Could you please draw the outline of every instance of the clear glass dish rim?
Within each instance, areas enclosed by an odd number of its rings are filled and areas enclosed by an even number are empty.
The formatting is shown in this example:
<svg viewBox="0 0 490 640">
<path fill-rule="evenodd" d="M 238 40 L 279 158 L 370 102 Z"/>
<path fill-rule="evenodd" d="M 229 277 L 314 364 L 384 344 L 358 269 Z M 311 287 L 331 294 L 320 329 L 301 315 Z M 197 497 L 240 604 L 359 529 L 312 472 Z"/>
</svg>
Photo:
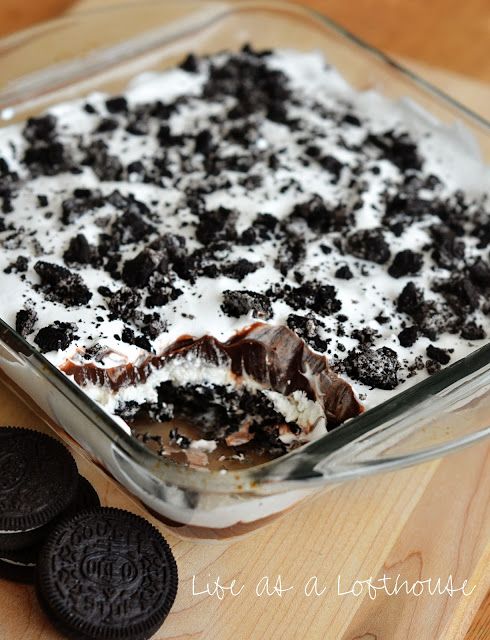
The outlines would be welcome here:
<svg viewBox="0 0 490 640">
<path fill-rule="evenodd" d="M 490 365 L 490 343 L 484 345 L 470 355 L 360 415 L 338 429 L 327 433 L 319 439 L 279 458 L 255 467 L 242 469 L 225 474 L 215 471 L 195 469 L 178 465 L 169 460 L 157 456 L 135 438 L 128 434 L 79 387 L 53 365 L 10 326 L 0 318 L 0 339 L 17 353 L 27 358 L 26 363 L 30 365 L 93 422 L 94 427 L 101 430 L 136 463 L 150 472 L 159 475 L 181 487 L 194 488 L 197 484 L 209 492 L 224 493 L 255 493 L 254 489 L 262 482 L 273 483 L 278 491 L 305 486 L 306 481 L 325 483 L 325 476 L 308 472 L 302 476 L 300 469 L 283 483 L 284 475 L 279 470 L 287 467 L 289 462 L 300 454 L 304 458 L 335 451 L 344 445 L 351 443 L 383 423 L 387 419 L 417 406 L 421 401 Z M 490 121 L 485 118 L 393 59 L 388 55 L 359 38 L 319 11 L 291 2 L 244 0 L 238 3 L 212 1 L 201 4 L 221 6 L 223 11 L 201 25 L 193 26 L 192 31 L 198 31 L 240 12 L 256 10 L 302 15 L 322 24 L 360 51 L 364 50 L 381 64 L 391 66 L 400 75 L 427 94 L 458 112 L 490 136 Z M 482 440 L 490 436 L 490 429 L 483 430 L 401 456 L 357 463 L 353 469 L 347 469 L 333 477 L 334 483 L 383 470 L 394 470 L 443 455 Z M 120 11 L 133 8 L 135 4 L 122 2 L 111 6 L 89 9 L 50 20 L 0 39 L 0 54 L 47 31 L 102 14 L 116 14 Z M 137 6 L 150 6 L 160 4 L 158 0 L 142 0 Z M 186 1 L 170 0 L 167 5 L 185 5 Z M 38 92 L 37 97 L 53 90 L 49 88 Z M 0 90 L 0 111 L 2 98 L 5 94 Z"/>
</svg>

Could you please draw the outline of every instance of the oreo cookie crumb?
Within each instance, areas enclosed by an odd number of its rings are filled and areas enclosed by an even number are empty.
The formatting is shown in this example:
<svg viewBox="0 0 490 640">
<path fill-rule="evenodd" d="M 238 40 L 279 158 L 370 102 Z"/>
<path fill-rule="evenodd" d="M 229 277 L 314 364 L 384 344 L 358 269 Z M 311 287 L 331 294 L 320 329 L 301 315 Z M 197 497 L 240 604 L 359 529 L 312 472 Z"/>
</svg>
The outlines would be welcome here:
<svg viewBox="0 0 490 640">
<path fill-rule="evenodd" d="M 446 299 L 451 308 L 458 314 L 464 316 L 470 312 L 478 309 L 480 302 L 480 294 L 478 290 L 469 278 L 463 276 L 455 275 L 443 281 L 436 282 L 433 287 L 435 291 L 440 292 Z"/>
<path fill-rule="evenodd" d="M 374 262 L 378 264 L 385 264 L 391 257 L 389 246 L 385 238 L 383 230 L 379 228 L 363 229 L 350 234 L 347 239 L 346 246 L 347 252 L 358 258 Z"/>
<path fill-rule="evenodd" d="M 102 181 L 119 181 L 123 176 L 123 166 L 120 160 L 116 156 L 109 154 L 107 145 L 104 141 L 99 139 L 91 142 L 85 149 L 85 156 L 83 163 L 87 166 L 91 167 L 96 176 Z"/>
<path fill-rule="evenodd" d="M 222 274 L 234 279 L 241 281 L 248 275 L 251 273 L 253 273 L 264 266 L 264 262 L 252 262 L 246 259 L 242 258 L 235 262 L 224 265 L 222 269 Z"/>
<path fill-rule="evenodd" d="M 323 285 L 316 281 L 306 281 L 298 287 L 285 290 L 283 296 L 285 302 L 295 310 L 299 310 L 304 309 L 314 311 L 319 314 L 330 315 L 337 313 L 342 307 L 341 301 L 337 297 L 337 291 L 333 285 Z"/>
<path fill-rule="evenodd" d="M 223 293 L 223 302 L 221 306 L 222 311 L 228 316 L 238 318 L 251 313 L 253 317 L 258 319 L 267 320 L 272 317 L 272 308 L 269 298 L 265 295 L 250 291 L 239 291 L 225 290 Z"/>
<path fill-rule="evenodd" d="M 118 128 L 119 124 L 117 120 L 112 118 L 104 118 L 100 120 L 100 121 L 96 129 L 95 128 L 95 133 L 104 133 L 113 131 Z"/>
<path fill-rule="evenodd" d="M 489 263 L 485 261 L 481 258 L 478 258 L 469 268 L 469 276 L 473 284 L 484 289 L 490 288 L 490 267 Z"/>
<path fill-rule="evenodd" d="M 429 359 L 425 362 L 425 367 L 429 375 L 434 375 L 432 374 L 436 373 L 442 369 L 441 365 L 439 362 Z"/>
<path fill-rule="evenodd" d="M 16 315 L 16 320 L 15 327 L 17 332 L 24 337 L 25 337 L 32 333 L 36 324 L 38 317 L 36 312 L 32 309 L 28 308 L 19 310 Z"/>
<path fill-rule="evenodd" d="M 141 335 L 136 335 L 132 329 L 128 327 L 124 327 L 121 333 L 121 340 L 126 343 L 137 346 L 142 349 L 148 352 L 152 352 L 151 342 L 145 336 Z"/>
<path fill-rule="evenodd" d="M 345 165 L 332 155 L 324 155 L 319 160 L 320 165 L 330 173 L 331 173 L 334 179 L 334 182 L 338 182 L 340 178 L 341 172 L 344 166 Z"/>
<path fill-rule="evenodd" d="M 195 140 L 195 151 L 202 154 L 206 156 L 212 151 L 213 147 L 213 138 L 211 132 L 206 129 L 201 131 L 196 135 Z"/>
<path fill-rule="evenodd" d="M 294 314 L 290 314 L 287 319 L 287 326 L 292 330 L 310 346 L 318 351 L 325 352 L 332 338 L 321 337 L 325 335 L 325 325 L 312 314 L 302 316 Z"/>
<path fill-rule="evenodd" d="M 343 361 L 343 365 L 346 372 L 352 379 L 357 380 L 371 387 L 388 390 L 395 389 L 398 385 L 398 381 L 397 374 L 400 368 L 400 364 L 398 360 L 396 352 L 386 346 L 375 350 L 370 348 L 365 347 L 358 349 L 354 349 L 349 352 L 347 357 Z"/>
<path fill-rule="evenodd" d="M 84 234 L 79 234 L 71 239 L 68 247 L 63 256 L 66 263 L 71 264 L 92 264 L 96 259 L 96 248 L 91 246 L 88 242 Z"/>
<path fill-rule="evenodd" d="M 328 209 L 324 202 L 319 196 L 315 195 L 309 200 L 294 207 L 290 217 L 293 219 L 303 219 L 312 231 L 320 233 L 326 233 L 333 228 L 335 221 L 334 212 Z"/>
<path fill-rule="evenodd" d="M 100 190 L 82 189 L 75 189 L 72 196 L 62 201 L 62 214 L 61 219 L 64 225 L 69 225 L 78 219 L 81 215 L 94 209 L 100 208 L 104 203 Z"/>
<path fill-rule="evenodd" d="M 431 344 L 427 347 L 426 352 L 427 356 L 432 360 L 442 365 L 447 365 L 450 361 L 451 357 L 446 350 L 436 347 Z"/>
<path fill-rule="evenodd" d="M 28 269 L 28 265 L 29 261 L 27 257 L 23 256 L 18 256 L 15 261 L 10 264 L 9 266 L 4 269 L 4 273 L 8 274 L 15 273 L 25 273 Z"/>
<path fill-rule="evenodd" d="M 198 60 L 195 54 L 189 53 L 180 65 L 180 68 L 190 73 L 196 73 L 199 71 Z"/>
<path fill-rule="evenodd" d="M 32 117 L 28 119 L 23 130 L 23 135 L 26 140 L 31 143 L 43 142 L 48 143 L 56 138 L 57 131 L 57 118 L 52 114 L 47 114 L 39 117 Z"/>
<path fill-rule="evenodd" d="M 70 345 L 74 337 L 77 328 L 76 324 L 56 321 L 54 323 L 40 329 L 34 339 L 35 342 L 43 353 L 47 353 L 52 351 L 63 350 L 67 349 Z"/>
<path fill-rule="evenodd" d="M 379 333 L 376 330 L 369 327 L 365 327 L 361 329 L 354 329 L 352 332 L 350 337 L 358 341 L 361 345 L 368 346 L 372 346 L 377 338 L 381 337 Z"/>
<path fill-rule="evenodd" d="M 122 271 L 122 278 L 125 284 L 131 287 L 140 289 L 148 285 L 151 277 L 157 269 L 164 272 L 168 267 L 168 259 L 163 254 L 147 248 L 142 251 L 134 258 L 125 262 Z"/>
<path fill-rule="evenodd" d="M 110 229 L 111 235 L 118 243 L 123 245 L 137 243 L 147 239 L 156 230 L 154 226 L 143 217 L 148 212 L 136 200 L 123 200 L 122 202 L 114 205 L 119 209 L 119 205 L 123 209 L 123 213 L 117 217 Z"/>
<path fill-rule="evenodd" d="M 201 214 L 199 222 L 196 228 L 196 238 L 204 245 L 211 243 L 217 240 L 234 240 L 237 238 L 236 223 L 238 216 L 238 212 L 221 206 L 217 209 L 212 211 L 208 211 Z"/>
<path fill-rule="evenodd" d="M 342 121 L 343 122 L 349 124 L 349 125 L 358 127 L 361 126 L 361 121 L 358 117 L 351 113 L 348 113 L 343 116 Z"/>
<path fill-rule="evenodd" d="M 446 269 L 451 270 L 460 262 L 465 258 L 465 243 L 458 239 L 456 233 L 450 228 L 444 225 L 433 225 L 431 228 L 431 234 L 434 239 L 434 247 L 431 256 L 437 265 Z"/>
<path fill-rule="evenodd" d="M 389 275 L 395 278 L 399 278 L 408 275 L 413 275 L 419 272 L 423 265 L 423 255 L 408 249 L 398 252 L 395 256 L 391 265 L 389 266 L 388 271 Z"/>
<path fill-rule="evenodd" d="M 304 259 L 306 255 L 306 244 L 304 238 L 292 234 L 288 234 L 283 241 L 279 250 L 277 257 L 274 262 L 274 266 L 282 275 L 286 276 L 290 270 L 298 266 Z"/>
<path fill-rule="evenodd" d="M 171 444 L 175 444 L 179 447 L 183 449 L 188 449 L 191 443 L 191 440 L 179 432 L 177 428 L 175 428 L 170 430 L 169 435 L 169 441 Z"/>
<path fill-rule="evenodd" d="M 420 171 L 422 168 L 422 160 L 418 152 L 417 146 L 407 133 L 403 133 L 397 134 L 393 131 L 387 131 L 379 135 L 369 134 L 366 139 L 366 143 L 370 144 L 378 150 L 381 156 L 395 165 L 403 172 L 410 170 Z"/>
<path fill-rule="evenodd" d="M 99 291 L 104 297 L 108 297 L 108 307 L 111 312 L 110 318 L 113 319 L 131 320 L 134 316 L 137 308 L 141 301 L 141 294 L 138 292 L 128 287 L 124 287 L 113 293 L 108 291 L 101 292 L 101 288 Z"/>
<path fill-rule="evenodd" d="M 348 265 L 343 265 L 337 269 L 335 273 L 335 277 L 340 279 L 349 280 L 353 278 L 354 277 L 352 272 Z"/>
<path fill-rule="evenodd" d="M 37 286 L 41 290 L 48 300 L 58 301 L 68 306 L 79 306 L 86 305 L 92 297 L 92 294 L 79 275 L 61 266 L 43 261 L 39 261 L 34 265 L 34 269 L 41 279 L 41 283 Z"/>
<path fill-rule="evenodd" d="M 128 110 L 128 104 L 126 99 L 122 96 L 116 96 L 106 100 L 105 105 L 109 113 L 115 114 L 116 113 L 126 113 Z"/>
<path fill-rule="evenodd" d="M 49 142 L 42 142 L 26 148 L 23 160 L 34 177 L 41 176 L 50 176 L 69 171 L 71 167 L 71 161 L 67 156 L 63 145 L 59 142 L 55 141 Z"/>
<path fill-rule="evenodd" d="M 203 94 L 206 98 L 219 101 L 227 97 L 234 97 L 237 101 L 233 113 L 228 114 L 234 118 L 246 117 L 260 111 L 264 111 L 269 119 L 282 124 L 289 124 L 285 102 L 291 97 L 286 76 L 280 71 L 268 67 L 262 59 L 256 56 L 233 55 L 232 53 L 223 63 L 211 63 L 209 70 L 209 77 L 204 85 Z"/>
<path fill-rule="evenodd" d="M 418 337 L 418 330 L 416 326 L 411 326 L 403 329 L 398 335 L 398 339 L 401 346 L 408 348 L 412 346 L 417 341 Z"/>
<path fill-rule="evenodd" d="M 397 300 L 397 311 L 411 315 L 417 307 L 418 308 L 424 301 L 424 296 L 422 290 L 415 285 L 414 282 L 410 281 L 404 287 Z"/>
<path fill-rule="evenodd" d="M 472 341 L 482 340 L 486 338 L 486 333 L 481 325 L 477 325 L 473 320 L 463 326 L 460 334 L 462 338 Z"/>
</svg>

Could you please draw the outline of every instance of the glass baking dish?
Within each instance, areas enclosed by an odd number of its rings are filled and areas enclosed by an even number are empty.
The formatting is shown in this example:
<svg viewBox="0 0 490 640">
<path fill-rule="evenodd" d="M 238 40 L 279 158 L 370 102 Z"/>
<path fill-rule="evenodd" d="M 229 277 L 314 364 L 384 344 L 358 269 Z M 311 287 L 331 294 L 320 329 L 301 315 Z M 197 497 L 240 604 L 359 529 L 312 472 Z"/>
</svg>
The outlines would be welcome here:
<svg viewBox="0 0 490 640">
<path fill-rule="evenodd" d="M 490 344 L 320 438 L 282 457 L 255 467 L 225 473 L 184 467 L 154 454 L 93 402 L 82 390 L 0 319 L 0 371 L 7 384 L 28 402 L 35 403 L 38 414 L 68 440 L 77 442 L 89 456 L 146 505 L 153 514 L 181 526 L 194 536 L 221 537 L 240 534 L 265 522 L 325 486 L 385 470 L 393 470 L 445 454 L 490 436 Z M 490 123 L 355 38 L 320 14 L 283 2 L 144 2 L 115 6 L 54 20 L 0 41 L 0 52 L 3 62 L 0 71 L 0 127 L 39 113 L 53 104 L 97 90 L 120 92 L 136 73 L 170 67 L 191 51 L 204 55 L 223 49 L 237 49 L 247 42 L 258 48 L 293 46 L 298 49 L 320 49 L 351 85 L 359 89 L 375 88 L 392 99 L 408 98 L 444 122 L 458 128 L 486 159 L 490 159 Z"/>
</svg>

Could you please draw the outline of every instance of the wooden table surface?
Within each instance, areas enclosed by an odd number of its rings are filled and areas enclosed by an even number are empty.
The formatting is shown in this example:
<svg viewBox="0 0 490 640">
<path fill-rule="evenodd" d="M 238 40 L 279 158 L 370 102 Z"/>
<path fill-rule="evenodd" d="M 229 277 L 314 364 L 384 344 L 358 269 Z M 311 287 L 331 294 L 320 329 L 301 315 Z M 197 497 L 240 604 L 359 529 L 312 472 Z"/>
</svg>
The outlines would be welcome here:
<svg viewBox="0 0 490 640">
<path fill-rule="evenodd" d="M 275 639 L 342 640 L 490 640 L 490 445 L 480 445 L 444 459 L 392 474 L 355 482 L 321 494 L 271 525 L 239 541 L 211 543 L 183 540 L 175 530 L 159 526 L 172 546 L 179 565 L 180 586 L 176 604 L 156 639 L 237 640 Z M 389 52 L 412 60 L 417 69 L 490 118 L 490 88 L 467 78 L 490 82 L 490 2 L 486 0 L 405 0 L 355 0 L 309 0 L 308 4 L 320 8 L 352 30 Z M 0 581 L 0 640 L 56 640 L 60 638 L 40 612 L 32 588 Z M 410 584 L 420 579 L 452 576 L 456 588 L 466 580 L 471 595 L 388 595 L 381 591 L 373 601 L 364 589 L 362 596 L 338 595 L 338 578 L 343 592 L 356 580 L 385 576 L 405 578 Z M 59 13 L 71 3 L 61 0 L 39 0 L 23 4 L 16 0 L 0 0 L 0 34 Z M 104 503 L 143 513 L 142 509 L 91 463 L 76 452 L 80 470 L 95 484 Z M 0 384 L 0 424 L 39 425 L 37 417 Z M 239 596 L 224 595 L 223 601 L 209 595 L 193 595 L 192 576 L 197 590 L 204 590 L 206 583 L 220 577 L 224 584 L 234 579 L 245 588 Z M 268 575 L 273 583 L 280 573 L 284 587 L 294 587 L 282 596 L 258 597 L 254 591 L 261 577 Z M 315 574 L 327 589 L 321 596 L 305 596 L 303 589 L 306 580 Z M 85 0 L 81 9 L 98 4 L 102 0 Z"/>
</svg>

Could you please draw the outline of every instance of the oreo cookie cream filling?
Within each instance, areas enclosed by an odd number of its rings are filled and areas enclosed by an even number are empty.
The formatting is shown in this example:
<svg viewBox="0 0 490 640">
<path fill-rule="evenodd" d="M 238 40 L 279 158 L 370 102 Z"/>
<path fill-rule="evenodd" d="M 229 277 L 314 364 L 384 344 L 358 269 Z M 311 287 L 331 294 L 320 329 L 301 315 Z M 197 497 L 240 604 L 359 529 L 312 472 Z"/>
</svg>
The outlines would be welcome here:
<svg viewBox="0 0 490 640">
<path fill-rule="evenodd" d="M 278 456 L 390 397 L 484 344 L 490 329 L 490 169 L 482 162 L 473 138 L 461 125 L 444 125 L 408 99 L 392 102 L 374 90 L 356 91 L 319 54 L 285 50 L 256 52 L 246 45 L 239 53 L 224 52 L 202 59 L 190 54 L 177 69 L 137 76 L 121 96 L 98 94 L 52 107 L 46 114 L 0 130 L 0 301 L 2 317 L 112 415 L 134 426 L 135 433 L 162 455 L 184 452 L 188 463 L 204 465 L 214 456 L 218 465 L 230 458 L 241 460 L 250 449 Z M 168 425 L 158 436 L 136 425 Z"/>
</svg>

